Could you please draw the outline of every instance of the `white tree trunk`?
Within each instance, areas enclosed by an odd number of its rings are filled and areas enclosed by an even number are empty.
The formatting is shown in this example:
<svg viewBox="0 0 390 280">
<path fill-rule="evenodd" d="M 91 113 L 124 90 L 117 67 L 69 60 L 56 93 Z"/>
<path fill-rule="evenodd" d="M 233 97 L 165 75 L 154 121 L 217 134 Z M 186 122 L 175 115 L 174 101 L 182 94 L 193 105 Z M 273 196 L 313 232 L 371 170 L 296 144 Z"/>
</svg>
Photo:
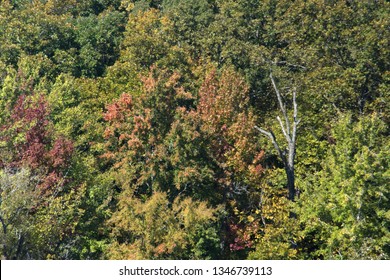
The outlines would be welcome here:
<svg viewBox="0 0 390 280">
<path fill-rule="evenodd" d="M 296 100 L 296 89 L 293 90 L 293 121 L 291 125 L 287 112 L 285 104 L 283 102 L 282 97 L 277 87 L 271 72 L 270 76 L 273 87 L 276 93 L 280 109 L 282 113 L 284 120 L 284 124 L 281 118 L 277 115 L 277 119 L 287 143 L 287 147 L 285 150 L 281 150 L 280 146 L 272 130 L 267 131 L 257 126 L 253 127 L 258 131 L 269 138 L 273 144 L 284 164 L 287 178 L 287 187 L 289 194 L 288 196 L 291 201 L 294 201 L 296 192 L 295 185 L 294 163 L 297 134 L 297 128 L 299 121 L 297 117 L 298 113 L 297 105 Z"/>
</svg>

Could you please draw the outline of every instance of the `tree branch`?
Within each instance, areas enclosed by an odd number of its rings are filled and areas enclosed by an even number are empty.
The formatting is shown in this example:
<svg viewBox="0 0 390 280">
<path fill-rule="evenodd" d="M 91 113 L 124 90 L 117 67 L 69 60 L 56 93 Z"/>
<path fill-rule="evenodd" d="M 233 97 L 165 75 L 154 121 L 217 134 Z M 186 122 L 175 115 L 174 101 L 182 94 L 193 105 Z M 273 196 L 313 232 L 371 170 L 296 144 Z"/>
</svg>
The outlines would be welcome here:
<svg viewBox="0 0 390 280">
<path fill-rule="evenodd" d="M 277 87 L 273 77 L 271 72 L 270 75 L 270 76 L 273 87 L 276 93 L 280 108 L 285 119 L 286 125 L 286 131 L 289 136 L 290 134 L 290 124 L 285 106 L 283 103 L 282 97 Z M 282 129 L 284 130 L 283 126 L 282 124 Z"/>
<path fill-rule="evenodd" d="M 273 132 L 271 131 L 267 131 L 257 126 L 255 126 L 253 127 L 261 133 L 267 136 L 272 142 L 275 148 L 279 154 L 279 155 L 282 159 L 283 163 L 286 163 L 285 153 L 281 150 L 276 140 L 276 138 Z"/>
<path fill-rule="evenodd" d="M 3 230 L 3 234 L 6 235 L 7 233 L 7 227 L 1 215 L 0 214 L 0 219 L 2 226 Z"/>
<path fill-rule="evenodd" d="M 277 119 L 281 127 L 283 134 L 285 137 L 288 143 L 292 142 L 291 141 L 290 135 L 288 134 L 284 128 L 284 126 L 279 116 L 277 116 Z"/>
<path fill-rule="evenodd" d="M 296 89 L 294 89 L 293 92 L 293 127 L 292 142 L 294 145 L 295 147 L 296 137 L 297 127 L 300 121 L 298 118 L 298 112 L 296 98 Z"/>
<path fill-rule="evenodd" d="M 296 64 L 293 64 L 286 61 L 281 61 L 275 62 L 271 61 L 271 64 L 278 66 L 282 66 L 285 65 L 291 67 L 298 68 L 300 68 L 304 70 L 308 69 L 304 66 Z"/>
</svg>

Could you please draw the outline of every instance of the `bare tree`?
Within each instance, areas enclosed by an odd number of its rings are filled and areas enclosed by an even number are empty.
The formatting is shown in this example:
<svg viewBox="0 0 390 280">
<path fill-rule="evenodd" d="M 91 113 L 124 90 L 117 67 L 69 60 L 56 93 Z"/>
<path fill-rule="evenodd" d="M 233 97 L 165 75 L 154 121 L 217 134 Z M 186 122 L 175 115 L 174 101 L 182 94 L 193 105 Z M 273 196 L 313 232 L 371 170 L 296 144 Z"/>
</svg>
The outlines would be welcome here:
<svg viewBox="0 0 390 280">
<path fill-rule="evenodd" d="M 297 90 L 293 89 L 293 118 L 292 125 L 287 113 L 286 106 L 283 101 L 280 93 L 277 87 L 274 79 L 271 72 L 270 76 L 273 87 L 276 93 L 280 109 L 284 118 L 284 124 L 281 118 L 277 115 L 277 119 L 287 142 L 286 148 L 282 150 L 272 130 L 267 131 L 255 125 L 254 128 L 264 135 L 268 137 L 272 142 L 274 146 L 282 160 L 284 165 L 287 177 L 287 186 L 289 194 L 288 198 L 292 201 L 294 201 L 296 192 L 295 185 L 294 165 L 295 153 L 297 134 L 297 127 L 299 123 L 297 116 L 298 112 L 296 100 L 296 91 Z"/>
</svg>

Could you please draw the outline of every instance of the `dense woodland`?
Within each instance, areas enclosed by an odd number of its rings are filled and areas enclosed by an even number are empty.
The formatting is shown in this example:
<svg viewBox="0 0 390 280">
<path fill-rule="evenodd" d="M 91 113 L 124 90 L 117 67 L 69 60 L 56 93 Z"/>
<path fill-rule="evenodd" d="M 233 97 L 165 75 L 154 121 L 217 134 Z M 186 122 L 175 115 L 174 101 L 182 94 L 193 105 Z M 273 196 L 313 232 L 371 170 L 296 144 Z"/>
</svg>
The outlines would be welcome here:
<svg viewBox="0 0 390 280">
<path fill-rule="evenodd" d="M 389 162 L 390 2 L 382 0 L 84 0 L 1 0 L 0 9 L 0 251 L 2 259 L 390 259 L 390 175 Z"/>
</svg>

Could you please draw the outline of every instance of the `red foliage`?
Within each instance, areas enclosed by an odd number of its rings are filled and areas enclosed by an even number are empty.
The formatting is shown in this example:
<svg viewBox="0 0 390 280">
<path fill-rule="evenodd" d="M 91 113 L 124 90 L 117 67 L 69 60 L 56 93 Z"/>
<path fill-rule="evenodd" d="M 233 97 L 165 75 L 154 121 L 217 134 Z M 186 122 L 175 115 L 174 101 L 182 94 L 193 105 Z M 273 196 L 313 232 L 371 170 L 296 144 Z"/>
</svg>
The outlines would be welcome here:
<svg viewBox="0 0 390 280">
<path fill-rule="evenodd" d="M 48 143 L 48 134 L 47 127 L 49 122 L 48 119 L 47 104 L 42 96 L 39 96 L 37 101 L 35 101 L 31 98 L 23 94 L 18 99 L 12 112 L 11 119 L 12 123 L 7 127 L 9 129 L 16 124 L 16 136 L 24 133 L 25 141 L 15 143 L 15 147 L 18 154 L 15 155 L 15 161 L 11 164 L 18 166 L 25 163 L 32 168 L 36 168 L 41 165 L 45 159 L 45 148 Z"/>
<path fill-rule="evenodd" d="M 22 94 L 18 98 L 12 111 L 11 117 L 7 124 L 0 129 L 0 140 L 7 142 L 9 148 L 10 158 L 6 160 L 0 159 L 2 167 L 19 168 L 23 166 L 40 173 L 43 178 L 39 186 L 44 193 L 60 183 L 64 183 L 63 176 L 64 170 L 69 167 L 71 157 L 74 149 L 71 141 L 61 137 L 54 139 L 54 135 L 49 116 L 48 105 L 43 95 L 31 95 Z"/>
<path fill-rule="evenodd" d="M 104 132 L 104 137 L 106 140 L 106 153 L 102 155 L 102 158 L 117 161 L 116 165 L 117 167 L 121 166 L 121 158 L 125 156 L 124 160 L 132 154 L 141 153 L 143 145 L 146 143 L 144 138 L 148 138 L 150 136 L 151 122 L 150 109 L 146 108 L 140 108 L 134 104 L 131 94 L 123 93 L 118 100 L 107 106 L 107 111 L 103 114 L 104 119 L 108 124 Z M 124 155 L 120 153 L 125 152 Z"/>
<path fill-rule="evenodd" d="M 48 153 L 48 157 L 49 161 L 54 169 L 58 169 L 59 168 L 63 169 L 67 167 L 70 163 L 70 159 L 74 149 L 73 144 L 70 140 L 63 138 L 65 137 L 61 137 L 57 139 L 56 139 L 51 150 Z"/>
<path fill-rule="evenodd" d="M 246 225 L 231 224 L 229 227 L 229 234 L 232 239 L 231 243 L 229 245 L 230 250 L 233 251 L 238 251 L 253 248 L 254 244 L 254 234 L 255 236 L 257 232 L 258 234 L 259 227 L 258 223 L 255 221 Z"/>
<path fill-rule="evenodd" d="M 127 111 L 131 111 L 133 107 L 133 101 L 131 95 L 127 94 L 128 93 L 123 93 L 120 97 L 118 101 L 113 103 L 107 106 L 107 111 L 104 115 L 104 119 L 107 121 L 114 121 L 112 120 L 122 121 L 124 120 L 125 114 Z"/>
<path fill-rule="evenodd" d="M 221 166 L 225 171 L 227 180 L 226 183 L 229 184 L 229 174 L 236 174 L 249 172 L 253 178 L 259 178 L 263 170 L 260 163 L 264 154 L 258 146 L 255 132 L 253 128 L 256 122 L 254 115 L 249 109 L 249 99 L 248 88 L 244 80 L 232 70 L 228 70 L 224 72 L 219 76 L 214 69 L 206 78 L 199 91 L 199 103 L 197 109 L 198 116 L 202 121 L 202 128 L 206 133 L 210 135 L 210 150 Z"/>
</svg>

